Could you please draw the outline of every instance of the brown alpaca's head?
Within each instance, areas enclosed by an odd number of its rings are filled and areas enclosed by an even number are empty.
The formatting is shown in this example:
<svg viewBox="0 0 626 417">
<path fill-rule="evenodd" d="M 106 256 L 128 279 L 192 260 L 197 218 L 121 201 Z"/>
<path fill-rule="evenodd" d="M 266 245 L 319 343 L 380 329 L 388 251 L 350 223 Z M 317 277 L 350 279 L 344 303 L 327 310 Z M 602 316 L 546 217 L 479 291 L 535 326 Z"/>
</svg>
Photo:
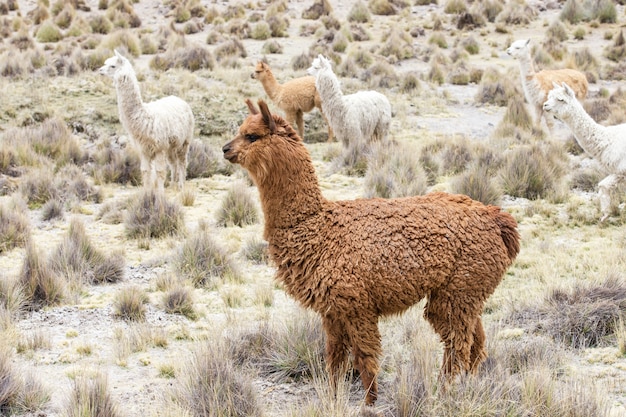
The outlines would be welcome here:
<svg viewBox="0 0 626 417">
<path fill-rule="evenodd" d="M 251 73 L 251 78 L 255 79 L 262 80 L 265 76 L 270 70 L 269 65 L 262 61 L 258 61 L 255 67 L 255 69 L 253 73 Z"/>
<path fill-rule="evenodd" d="M 246 103 L 250 112 L 249 116 L 243 121 L 235 138 L 223 146 L 224 158 L 233 163 L 239 164 L 246 169 L 254 179 L 262 179 L 282 166 L 287 165 L 300 153 L 306 152 L 299 137 L 292 127 L 279 116 L 272 115 L 266 103 L 262 100 L 258 101 L 259 109 L 248 99 Z"/>
</svg>

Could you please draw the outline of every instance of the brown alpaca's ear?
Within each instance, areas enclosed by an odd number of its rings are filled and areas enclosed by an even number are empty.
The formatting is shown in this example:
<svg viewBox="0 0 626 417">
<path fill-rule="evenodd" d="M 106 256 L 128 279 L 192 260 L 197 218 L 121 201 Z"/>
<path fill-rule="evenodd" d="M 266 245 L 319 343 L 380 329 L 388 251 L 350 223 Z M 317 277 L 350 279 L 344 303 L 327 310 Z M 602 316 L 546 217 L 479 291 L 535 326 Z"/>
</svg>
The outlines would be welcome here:
<svg viewBox="0 0 626 417">
<path fill-rule="evenodd" d="M 270 133 L 273 134 L 276 132 L 276 125 L 267 105 L 263 100 L 259 100 L 258 102 L 261 113 L 263 117 L 264 121 L 270 130 Z"/>
<path fill-rule="evenodd" d="M 249 109 L 250 113 L 250 114 L 254 115 L 259 113 L 259 111 L 254 105 L 250 99 L 246 99 L 245 101 Z"/>
</svg>

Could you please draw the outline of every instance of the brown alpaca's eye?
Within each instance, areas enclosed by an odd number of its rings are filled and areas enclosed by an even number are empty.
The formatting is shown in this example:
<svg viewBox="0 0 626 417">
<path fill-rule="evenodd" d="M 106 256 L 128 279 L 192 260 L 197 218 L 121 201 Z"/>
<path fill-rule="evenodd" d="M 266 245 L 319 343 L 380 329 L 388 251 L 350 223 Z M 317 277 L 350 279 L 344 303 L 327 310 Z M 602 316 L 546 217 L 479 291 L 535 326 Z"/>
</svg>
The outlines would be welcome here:
<svg viewBox="0 0 626 417">
<path fill-rule="evenodd" d="M 259 139 L 259 136 L 254 134 L 246 134 L 245 137 L 251 144 Z"/>
</svg>

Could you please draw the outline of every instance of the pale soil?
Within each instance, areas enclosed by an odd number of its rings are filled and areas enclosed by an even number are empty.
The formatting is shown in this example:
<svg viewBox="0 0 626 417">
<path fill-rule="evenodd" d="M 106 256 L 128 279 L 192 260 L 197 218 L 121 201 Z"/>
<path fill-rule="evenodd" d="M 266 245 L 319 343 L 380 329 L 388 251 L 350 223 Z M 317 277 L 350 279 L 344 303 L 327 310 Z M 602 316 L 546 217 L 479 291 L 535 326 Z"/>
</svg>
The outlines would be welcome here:
<svg viewBox="0 0 626 417">
<path fill-rule="evenodd" d="M 34 372 L 52 391 L 51 406 L 39 415 L 58 416 L 71 386 L 71 375 L 81 371 L 102 370 L 107 374 L 113 396 L 121 405 L 125 416 L 163 416 L 163 398 L 176 380 L 158 377 L 158 366 L 164 364 L 180 365 L 194 344 L 194 340 L 212 340 L 222 327 L 248 323 L 269 316 L 281 322 L 299 307 L 279 289 L 274 290 L 274 306 L 268 311 L 253 304 L 253 293 L 256 286 L 272 286 L 273 267 L 250 264 L 238 253 L 244 242 L 254 235 L 262 235 L 262 224 L 239 228 L 217 228 L 214 218 L 222 198 L 233 181 L 232 177 L 216 176 L 208 179 L 187 181 L 197 191 L 194 206 L 183 208 L 188 229 L 192 234 L 200 220 L 206 220 L 220 241 L 233 253 L 237 253 L 247 281 L 242 287 L 245 294 L 243 308 L 227 309 L 217 291 L 195 290 L 196 306 L 201 317 L 196 321 L 165 313 L 159 305 L 161 293 L 155 290 L 155 279 L 171 270 L 170 260 L 183 238 L 171 238 L 150 242 L 149 251 L 139 248 L 137 242 L 125 237 L 123 225 L 109 225 L 95 219 L 101 204 L 82 204 L 80 213 L 67 213 L 64 221 L 42 222 L 38 210 L 29 212 L 34 241 L 49 252 L 60 242 L 67 230 L 69 217 L 77 217 L 84 221 L 89 238 L 103 251 L 122 251 L 127 262 L 126 279 L 119 284 L 89 287 L 75 303 L 28 314 L 16 323 L 16 334 L 26 335 L 38 330 L 49 336 L 52 347 L 17 355 L 17 363 L 26 372 Z M 532 203 L 522 200 L 506 199 L 502 206 L 514 213 L 520 224 L 524 245 L 517 263 L 533 267 L 541 264 L 546 276 L 526 275 L 522 267 L 504 281 L 490 301 L 494 305 L 530 301 L 545 296 L 545 289 L 580 279 L 602 279 L 610 271 L 626 272 L 626 232 L 623 226 L 611 226 L 600 229 L 594 225 L 572 229 L 554 228 L 539 216 L 524 218 L 524 208 Z M 464 134 L 474 140 L 485 140 L 500 121 L 505 108 L 474 105 L 477 86 L 433 86 L 423 83 L 424 92 L 402 102 L 394 95 L 395 117 L 391 132 L 397 140 L 416 141 Z M 626 415 L 626 360 L 616 347 L 587 350 L 576 354 L 567 371 L 591 383 L 597 383 L 606 394 L 613 416 Z M 539 41 L 545 30 L 545 25 L 558 15 L 557 10 L 548 10 L 528 27 L 515 27 L 510 35 L 491 32 L 485 37 L 478 36 L 483 46 L 479 55 L 472 58 L 472 64 L 484 68 L 495 64 L 517 76 L 517 63 L 505 56 L 504 49 L 513 38 L 530 37 Z M 289 415 L 301 401 L 316 394 L 313 388 L 305 383 L 278 384 L 258 379 L 255 384 L 267 416 Z M 296 75 L 289 67 L 290 58 L 305 51 L 315 39 L 298 37 L 301 11 L 311 6 L 311 1 L 290 1 L 290 38 L 280 39 L 285 53 L 269 56 L 270 64 L 280 80 Z M 112 315 L 112 299 L 119 288 L 136 283 L 151 292 L 146 323 L 133 327 Z M 362 179 L 329 173 L 327 163 L 321 160 L 329 144 L 307 144 L 313 155 L 324 194 L 329 199 L 356 198 L 362 196 Z M 150 347 L 130 355 L 123 364 L 117 360 L 115 335 L 116 328 L 129 332 L 135 327 L 161 329 L 169 336 L 167 348 Z M 157 0 L 142 0 L 134 6 L 145 27 L 158 27 L 168 9 Z M 24 254 L 23 248 L 0 255 L 0 269 L 7 277 L 18 273 Z M 139 189 L 132 187 L 104 186 L 104 202 L 132 197 Z M 595 30 L 582 42 L 568 41 L 572 48 L 603 45 L 604 28 Z M 413 7 L 411 18 L 423 23 L 433 13 L 441 13 L 442 6 Z M 260 55 L 262 41 L 245 40 L 250 72 Z M 397 71 L 428 71 L 428 64 L 416 59 L 396 65 Z M 398 317 L 383 322 L 386 352 L 392 350 L 391 340 Z M 333 3 L 335 16 L 343 21 L 354 2 L 342 1 Z M 590 86 L 592 95 L 604 87 L 612 91 L 626 83 L 602 82 Z M 369 29 L 375 35 L 389 26 L 388 19 L 377 17 Z M 245 89 L 256 91 L 258 98 L 267 98 L 256 80 L 246 80 Z M 147 56 L 135 60 L 139 70 L 149 74 Z M 556 140 L 565 140 L 570 133 L 562 126 L 557 126 Z M 25 12 L 35 6 L 35 0 L 24 0 L 20 6 Z M 91 346 L 91 355 L 80 355 L 76 349 L 86 345 Z M 202 43 L 209 29 L 208 25 L 203 33 L 190 37 Z M 389 404 L 384 392 L 378 405 L 382 410 Z M 485 316 L 487 325 L 496 325 L 498 317 Z M 594 194 L 580 194 L 581 201 L 595 200 Z M 620 22 L 624 23 L 624 6 L 618 6 Z M 224 9 L 228 2 L 209 3 Z M 414 41 L 423 45 L 427 39 L 421 36 Z M 416 320 L 421 320 L 419 311 L 411 311 Z M 167 195 L 173 199 L 179 198 L 171 189 Z M 95 77 L 88 75 L 85 79 L 96 84 Z M 544 2 L 528 1 L 533 6 Z M 94 11 L 97 3 L 90 0 Z"/>
</svg>

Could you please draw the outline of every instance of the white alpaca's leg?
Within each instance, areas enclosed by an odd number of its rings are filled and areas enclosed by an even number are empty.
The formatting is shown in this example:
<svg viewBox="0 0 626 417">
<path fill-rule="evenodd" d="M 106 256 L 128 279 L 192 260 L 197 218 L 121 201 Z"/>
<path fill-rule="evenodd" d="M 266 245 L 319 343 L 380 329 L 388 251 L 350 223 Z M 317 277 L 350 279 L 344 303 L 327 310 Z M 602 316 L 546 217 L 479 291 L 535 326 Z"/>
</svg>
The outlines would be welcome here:
<svg viewBox="0 0 626 417">
<path fill-rule="evenodd" d="M 142 178 L 142 185 L 146 188 L 151 188 L 154 186 L 154 182 L 152 166 L 150 159 L 146 155 L 141 154 L 140 161 L 140 167 Z"/>
<path fill-rule="evenodd" d="M 613 188 L 616 187 L 619 182 L 619 177 L 616 175 L 610 175 L 605 178 L 599 183 L 599 194 L 601 210 L 602 216 L 600 220 L 602 222 L 606 220 L 610 215 L 611 196 L 610 195 Z"/>
<path fill-rule="evenodd" d="M 167 161 L 165 153 L 161 152 L 162 153 L 157 154 L 153 161 L 153 163 L 154 185 L 159 191 L 163 191 L 166 177 L 167 173 Z"/>
</svg>

